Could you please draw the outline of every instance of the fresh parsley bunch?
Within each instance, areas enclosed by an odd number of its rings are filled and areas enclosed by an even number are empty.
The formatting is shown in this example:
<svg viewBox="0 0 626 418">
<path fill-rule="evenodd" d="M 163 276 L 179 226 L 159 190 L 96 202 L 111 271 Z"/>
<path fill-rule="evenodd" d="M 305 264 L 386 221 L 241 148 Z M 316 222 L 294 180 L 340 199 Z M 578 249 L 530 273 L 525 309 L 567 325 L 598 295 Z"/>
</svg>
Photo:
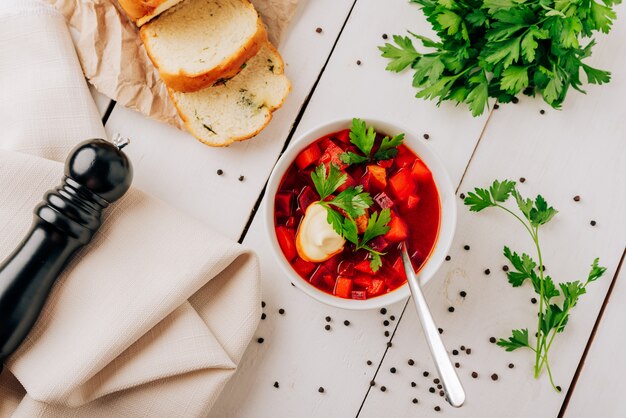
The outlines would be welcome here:
<svg viewBox="0 0 626 418">
<path fill-rule="evenodd" d="M 386 70 L 399 72 L 410 66 L 414 72 L 413 85 L 418 91 L 415 97 L 439 101 L 450 100 L 468 105 L 474 116 L 481 115 L 488 105 L 488 96 L 504 103 L 512 101 L 520 92 L 533 97 L 538 91 L 547 103 L 556 109 L 560 108 L 570 87 L 582 92 L 581 68 L 590 84 L 602 84 L 610 81 L 610 72 L 588 66 L 582 61 L 590 56 L 595 42 L 592 38 L 583 44 L 583 40 L 591 38 L 596 31 L 608 33 L 617 15 L 611 8 L 622 0 L 486 0 L 409 0 L 420 5 L 439 38 L 440 42 L 409 32 L 429 51 L 424 53 L 416 51 L 411 37 L 394 35 L 394 44 L 387 43 L 379 48 L 383 57 L 391 59 Z"/>
<path fill-rule="evenodd" d="M 520 348 L 527 348 L 535 352 L 534 374 L 537 379 L 545 366 L 548 373 L 550 381 L 555 390 L 560 391 L 554 383 L 548 358 L 548 353 L 557 334 L 563 331 L 568 322 L 571 309 L 575 307 L 581 295 L 585 294 L 587 285 L 601 277 L 607 269 L 599 266 L 599 258 L 594 260 L 586 280 L 559 283 L 558 288 L 550 276 L 546 275 L 539 239 L 539 228 L 548 222 L 557 214 L 557 210 L 550 206 L 540 194 L 533 200 L 523 198 L 517 190 L 515 181 L 500 181 L 495 180 L 489 189 L 477 188 L 466 197 L 464 201 L 471 211 L 479 212 L 490 207 L 500 208 L 515 217 L 525 228 L 531 237 L 537 252 L 537 262 L 529 254 L 519 254 L 504 246 L 504 255 L 510 262 L 513 268 L 507 272 L 508 281 L 514 287 L 519 287 L 527 281 L 531 283 L 535 292 L 539 297 L 539 307 L 536 340 L 534 344 L 529 341 L 529 329 L 516 329 L 508 339 L 501 339 L 496 343 L 507 351 L 513 351 Z M 503 204 L 510 196 L 514 197 L 522 216 L 517 214 Z"/>
</svg>

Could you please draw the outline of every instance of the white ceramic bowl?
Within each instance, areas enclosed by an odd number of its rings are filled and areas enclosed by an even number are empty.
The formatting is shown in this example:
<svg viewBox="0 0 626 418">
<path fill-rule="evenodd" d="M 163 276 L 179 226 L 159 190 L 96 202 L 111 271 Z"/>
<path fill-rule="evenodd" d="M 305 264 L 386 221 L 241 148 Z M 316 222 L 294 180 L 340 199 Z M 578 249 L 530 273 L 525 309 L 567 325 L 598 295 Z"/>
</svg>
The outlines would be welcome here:
<svg viewBox="0 0 626 418">
<path fill-rule="evenodd" d="M 291 143 L 279 160 L 270 177 L 266 191 L 265 206 L 265 224 L 271 247 L 287 281 L 292 283 L 306 294 L 319 301 L 335 307 L 357 310 L 375 309 L 395 303 L 409 296 L 410 291 L 406 283 L 400 287 L 384 295 L 364 300 L 343 299 L 321 291 L 299 276 L 283 255 L 276 236 L 274 220 L 274 201 L 280 183 L 285 173 L 298 154 L 314 141 L 325 135 L 349 128 L 352 120 L 343 119 L 324 124 L 301 135 Z M 373 126 L 376 131 L 389 135 L 405 133 L 404 143 L 423 160 L 431 171 L 438 190 L 441 203 L 441 213 L 439 235 L 433 251 L 419 273 L 420 283 L 424 284 L 436 273 L 448 253 L 455 232 L 457 215 L 454 188 L 442 163 L 432 150 L 409 129 L 394 124 L 373 119 L 365 119 L 368 126 Z"/>
</svg>

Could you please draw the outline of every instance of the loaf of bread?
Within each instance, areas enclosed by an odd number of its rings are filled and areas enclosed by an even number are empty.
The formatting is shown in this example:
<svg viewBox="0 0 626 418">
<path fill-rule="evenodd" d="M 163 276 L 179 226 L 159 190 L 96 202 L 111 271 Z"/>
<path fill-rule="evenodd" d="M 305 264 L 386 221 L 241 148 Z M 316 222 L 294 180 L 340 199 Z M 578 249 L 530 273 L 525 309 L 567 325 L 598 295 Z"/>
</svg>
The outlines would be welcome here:
<svg viewBox="0 0 626 418">
<path fill-rule="evenodd" d="M 171 7 L 179 3 L 182 0 L 118 0 L 120 4 L 128 16 L 137 26 L 141 26 L 150 20 Z"/>
<path fill-rule="evenodd" d="M 261 19 L 251 3 L 246 0 L 185 0 L 167 9 L 156 18 L 140 27 L 140 34 L 149 55 L 166 85 L 173 90 L 184 92 L 194 92 L 213 85 L 217 80 L 233 77 L 240 71 L 245 62 L 257 54 L 261 46 L 267 42 L 267 33 Z"/>
<path fill-rule="evenodd" d="M 291 88 L 290 82 L 284 74 L 284 65 L 279 53 L 268 41 L 263 45 L 258 54 L 249 60 L 239 74 L 230 79 L 220 80 L 211 87 L 196 92 L 188 93 L 180 92 L 170 89 L 170 95 L 189 131 L 203 143 L 213 146 L 226 146 L 235 141 L 245 140 L 259 133 L 271 120 L 273 111 L 281 106 Z"/>
</svg>

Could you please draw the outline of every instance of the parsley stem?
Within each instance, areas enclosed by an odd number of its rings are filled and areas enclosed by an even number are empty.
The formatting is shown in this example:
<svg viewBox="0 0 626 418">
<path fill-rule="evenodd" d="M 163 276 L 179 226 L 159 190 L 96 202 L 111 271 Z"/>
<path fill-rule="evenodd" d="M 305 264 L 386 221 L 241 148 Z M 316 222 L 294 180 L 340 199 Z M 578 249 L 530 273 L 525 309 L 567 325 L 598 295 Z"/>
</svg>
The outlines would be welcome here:
<svg viewBox="0 0 626 418">
<path fill-rule="evenodd" d="M 538 256 L 540 275 L 540 302 L 538 319 L 537 346 L 535 368 L 535 375 L 537 376 L 540 374 L 542 366 L 539 365 L 540 361 L 540 357 L 541 347 L 545 342 L 546 337 L 543 333 L 541 328 L 544 312 L 544 272 L 542 255 L 539 243 L 538 231 L 538 227 L 535 227 L 533 236 L 533 240 L 535 244 Z M 545 352 L 547 355 L 547 348 Z"/>
</svg>

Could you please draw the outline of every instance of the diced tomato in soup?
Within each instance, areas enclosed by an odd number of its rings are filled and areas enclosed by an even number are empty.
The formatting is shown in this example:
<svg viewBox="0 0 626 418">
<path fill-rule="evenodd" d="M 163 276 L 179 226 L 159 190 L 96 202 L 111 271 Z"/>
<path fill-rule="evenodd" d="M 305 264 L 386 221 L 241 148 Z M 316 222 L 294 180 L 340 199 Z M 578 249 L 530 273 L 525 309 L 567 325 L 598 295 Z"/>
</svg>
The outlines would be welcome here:
<svg viewBox="0 0 626 418">
<path fill-rule="evenodd" d="M 432 174 L 424 162 L 406 145 L 399 145 L 397 155 L 393 159 L 346 166 L 340 159 L 341 153 L 356 150 L 349 140 L 349 130 L 343 130 L 320 138 L 301 152 L 292 163 L 281 181 L 275 200 L 275 228 L 278 241 L 286 258 L 300 277 L 319 289 L 337 297 L 362 300 L 380 296 L 395 290 L 407 281 L 401 266 L 400 243 L 406 240 L 414 269 L 418 271 L 424 266 L 436 243 L 439 231 L 441 210 L 439 196 Z M 347 241 L 342 252 L 321 263 L 304 261 L 297 255 L 294 239 L 308 206 L 319 198 L 310 177 L 311 170 L 320 164 L 336 164 L 347 176 L 348 182 L 335 193 L 348 187 L 360 185 L 370 194 L 374 202 L 369 209 L 368 216 L 360 220 L 365 222 L 372 212 L 389 208 L 391 212 L 390 230 L 369 243 L 378 251 L 383 252 L 381 268 L 374 272 L 370 265 L 369 253 L 364 250 L 355 251 L 355 246 Z M 377 133 L 375 147 L 379 145 L 384 135 Z"/>
</svg>

